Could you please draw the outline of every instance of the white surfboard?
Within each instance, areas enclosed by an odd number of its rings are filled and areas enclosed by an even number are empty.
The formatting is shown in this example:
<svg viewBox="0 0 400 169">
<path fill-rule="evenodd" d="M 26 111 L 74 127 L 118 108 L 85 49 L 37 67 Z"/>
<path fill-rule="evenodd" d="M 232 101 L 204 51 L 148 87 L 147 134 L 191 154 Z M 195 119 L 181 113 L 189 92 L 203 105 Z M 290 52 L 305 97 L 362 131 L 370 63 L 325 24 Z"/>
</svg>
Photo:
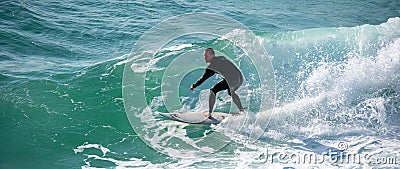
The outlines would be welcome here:
<svg viewBox="0 0 400 169">
<path fill-rule="evenodd" d="M 205 117 L 204 112 L 182 112 L 180 113 L 160 113 L 160 115 L 169 119 L 176 121 L 193 124 L 217 124 L 221 122 L 225 119 L 230 116 L 234 116 L 241 115 L 238 113 L 230 113 L 218 112 L 214 112 L 211 114 L 211 118 L 209 118 Z"/>
</svg>

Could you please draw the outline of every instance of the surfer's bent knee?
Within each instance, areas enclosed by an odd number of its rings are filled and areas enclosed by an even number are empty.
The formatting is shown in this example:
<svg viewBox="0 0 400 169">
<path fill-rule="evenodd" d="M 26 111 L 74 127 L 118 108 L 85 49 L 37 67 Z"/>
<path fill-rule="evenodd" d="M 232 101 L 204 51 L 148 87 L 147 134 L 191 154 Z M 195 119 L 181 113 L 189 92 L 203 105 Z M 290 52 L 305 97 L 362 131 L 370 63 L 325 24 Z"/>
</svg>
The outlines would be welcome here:
<svg viewBox="0 0 400 169">
<path fill-rule="evenodd" d="M 216 93 L 213 89 L 212 87 L 210 90 L 210 94 L 216 94 Z"/>
</svg>

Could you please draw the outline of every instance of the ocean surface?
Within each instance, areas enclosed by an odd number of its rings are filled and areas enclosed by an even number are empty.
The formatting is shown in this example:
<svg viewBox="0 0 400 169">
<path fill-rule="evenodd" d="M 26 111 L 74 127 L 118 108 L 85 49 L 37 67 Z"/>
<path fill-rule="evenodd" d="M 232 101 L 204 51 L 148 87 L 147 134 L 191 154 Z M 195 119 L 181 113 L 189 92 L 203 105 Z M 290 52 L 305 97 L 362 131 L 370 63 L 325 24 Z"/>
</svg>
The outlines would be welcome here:
<svg viewBox="0 0 400 169">
<path fill-rule="evenodd" d="M 5 0 L 0 2 L 0 168 L 38 168 L 42 169 L 65 168 L 318 168 L 400 168 L 400 0 L 377 0 L 355 1 L 338 0 L 228 1 L 120 1 L 116 0 L 100 1 L 69 0 L 63 1 L 13 1 Z M 210 46 L 225 55 L 239 66 L 246 80 L 244 85 L 238 91 L 248 111 L 248 116 L 233 118 L 219 125 L 192 125 L 171 121 L 161 117 L 156 113 L 176 111 L 206 111 L 208 89 L 222 77 L 214 77 L 192 92 L 187 89 L 202 73 L 202 69 L 187 70 L 186 66 L 196 63 L 205 67 L 201 53 L 191 59 L 179 59 L 180 66 L 174 66 L 175 61 L 186 53 L 192 54 Z M 251 53 L 238 49 L 226 37 L 242 36 L 240 28 L 221 36 L 200 38 L 188 35 L 173 40 L 160 49 L 154 57 L 140 60 L 135 48 L 151 28 L 170 22 L 170 18 L 180 18 L 194 13 L 210 14 L 218 18 L 240 23 L 255 35 L 253 42 L 262 46 L 267 57 L 254 57 Z M 173 80 L 163 79 L 164 74 L 180 75 L 181 79 L 177 83 L 175 96 L 169 95 L 160 88 Z M 216 110 L 230 112 L 231 100 L 225 91 L 218 94 Z M 168 26 L 152 35 L 153 40 L 162 39 L 172 33 Z M 171 97 L 177 97 L 179 103 L 168 109 L 165 102 Z M 203 24 L 197 28 L 213 31 L 209 24 Z M 268 72 L 269 83 L 265 85 L 262 78 L 267 75 L 262 72 Z M 145 91 L 137 95 L 128 89 Z M 205 18 L 192 19 L 192 25 Z M 225 25 L 221 22 L 220 26 L 228 28 L 233 25 Z M 251 42 L 240 41 L 244 46 Z M 132 62 L 144 65 L 134 66 Z"/>
</svg>

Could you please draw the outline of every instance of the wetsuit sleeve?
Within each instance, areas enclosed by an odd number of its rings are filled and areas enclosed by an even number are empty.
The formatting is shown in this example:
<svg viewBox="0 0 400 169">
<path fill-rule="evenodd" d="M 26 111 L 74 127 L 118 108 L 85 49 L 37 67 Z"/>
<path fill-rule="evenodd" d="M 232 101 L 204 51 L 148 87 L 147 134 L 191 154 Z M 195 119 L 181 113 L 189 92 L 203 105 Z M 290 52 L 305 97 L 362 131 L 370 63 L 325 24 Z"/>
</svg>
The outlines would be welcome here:
<svg viewBox="0 0 400 169">
<path fill-rule="evenodd" d="M 194 89 L 195 88 L 200 85 L 206 80 L 215 74 L 216 72 L 208 68 L 205 70 L 205 72 L 201 78 L 195 83 L 193 85 Z"/>
</svg>

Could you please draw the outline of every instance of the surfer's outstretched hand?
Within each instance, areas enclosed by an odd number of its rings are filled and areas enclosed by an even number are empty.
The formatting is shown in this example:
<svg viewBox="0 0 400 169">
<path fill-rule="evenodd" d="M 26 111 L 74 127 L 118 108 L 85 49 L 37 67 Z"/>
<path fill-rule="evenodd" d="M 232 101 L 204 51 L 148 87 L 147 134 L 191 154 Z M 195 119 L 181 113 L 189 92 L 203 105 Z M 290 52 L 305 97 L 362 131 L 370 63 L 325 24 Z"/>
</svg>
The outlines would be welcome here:
<svg viewBox="0 0 400 169">
<path fill-rule="evenodd" d="M 207 112 L 204 112 L 204 116 L 207 118 L 211 119 L 212 117 L 211 118 L 211 113 Z"/>
</svg>

